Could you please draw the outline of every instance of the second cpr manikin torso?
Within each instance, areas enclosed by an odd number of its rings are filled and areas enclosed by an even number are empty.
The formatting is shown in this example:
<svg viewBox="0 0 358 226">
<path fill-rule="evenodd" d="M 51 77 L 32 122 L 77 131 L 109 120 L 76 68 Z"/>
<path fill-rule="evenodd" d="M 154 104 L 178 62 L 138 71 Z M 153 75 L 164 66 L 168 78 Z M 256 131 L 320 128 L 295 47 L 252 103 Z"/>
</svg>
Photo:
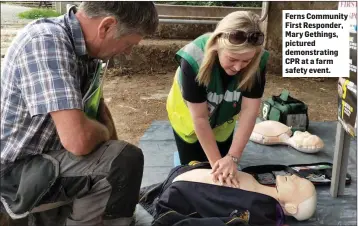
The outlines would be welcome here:
<svg viewBox="0 0 358 226">
<path fill-rule="evenodd" d="M 319 151 L 324 147 L 324 143 L 318 136 L 311 134 L 307 131 L 303 132 L 299 131 L 292 133 L 291 129 L 287 126 L 282 123 L 276 121 L 268 120 L 266 121 L 260 122 L 256 124 L 250 137 L 250 140 L 257 143 L 265 145 L 272 145 L 283 144 L 288 145 L 294 148 L 299 151 L 306 153 L 315 153 Z"/>
</svg>

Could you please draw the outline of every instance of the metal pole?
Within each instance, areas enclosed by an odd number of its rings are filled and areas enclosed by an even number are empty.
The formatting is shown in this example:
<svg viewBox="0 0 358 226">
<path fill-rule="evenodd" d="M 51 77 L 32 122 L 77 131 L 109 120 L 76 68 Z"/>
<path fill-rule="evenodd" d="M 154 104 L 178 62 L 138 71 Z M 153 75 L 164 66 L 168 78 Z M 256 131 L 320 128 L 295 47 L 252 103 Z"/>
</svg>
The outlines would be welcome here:
<svg viewBox="0 0 358 226">
<path fill-rule="evenodd" d="M 260 21 L 262 22 L 263 28 L 263 32 L 265 36 L 264 37 L 264 48 L 266 48 L 267 40 L 267 36 L 268 20 L 268 14 L 269 6 L 269 2 L 265 1 L 266 2 L 262 2 L 262 9 Z"/>
<path fill-rule="evenodd" d="M 262 1 L 262 9 L 260 21 L 264 21 L 267 17 L 268 13 L 268 9 L 269 3 L 268 1 L 264 1 L 263 3 Z"/>
<path fill-rule="evenodd" d="M 346 177 L 350 147 L 350 135 L 346 133 L 340 121 L 337 122 L 336 137 L 333 164 L 331 184 L 330 191 L 331 196 L 335 198 L 344 194 L 345 185 L 346 181 Z"/>
</svg>

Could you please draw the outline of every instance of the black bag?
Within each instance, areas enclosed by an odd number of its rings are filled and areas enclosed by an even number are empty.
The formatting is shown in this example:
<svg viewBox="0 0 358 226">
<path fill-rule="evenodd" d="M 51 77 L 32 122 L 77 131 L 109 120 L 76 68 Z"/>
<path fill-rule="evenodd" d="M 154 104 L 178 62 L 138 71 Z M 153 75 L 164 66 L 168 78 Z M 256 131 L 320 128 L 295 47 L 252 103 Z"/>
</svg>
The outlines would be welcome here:
<svg viewBox="0 0 358 226">
<path fill-rule="evenodd" d="M 291 127 L 292 132 L 299 131 L 303 132 L 307 130 L 309 125 L 308 110 L 308 106 L 301 101 L 290 96 L 288 90 L 283 90 L 280 96 L 273 96 L 264 101 L 262 107 L 261 112 L 263 120 L 271 120 L 278 121 L 290 127 Z"/>
<path fill-rule="evenodd" d="M 278 175 L 290 175 L 294 174 L 298 176 L 309 180 L 316 186 L 327 185 L 331 184 L 332 173 L 332 169 L 333 165 L 328 162 L 318 162 L 316 163 L 306 164 L 282 165 L 261 165 L 246 167 L 242 169 L 242 171 L 250 174 L 255 177 L 258 182 L 264 185 L 271 186 L 275 186 L 276 182 L 275 178 Z M 346 185 L 349 185 L 351 182 L 351 175 L 347 173 L 346 178 Z"/>
</svg>

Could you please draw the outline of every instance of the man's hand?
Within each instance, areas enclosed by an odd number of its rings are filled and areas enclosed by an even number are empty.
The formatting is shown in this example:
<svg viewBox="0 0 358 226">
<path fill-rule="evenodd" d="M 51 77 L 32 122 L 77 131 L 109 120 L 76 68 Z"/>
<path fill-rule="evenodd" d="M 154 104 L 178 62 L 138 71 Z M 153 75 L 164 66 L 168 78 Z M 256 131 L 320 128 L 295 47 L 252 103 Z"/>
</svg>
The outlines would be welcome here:
<svg viewBox="0 0 358 226">
<path fill-rule="evenodd" d="M 100 101 L 99 108 L 99 112 L 98 121 L 106 126 L 109 131 L 110 135 L 110 140 L 118 140 L 118 139 L 114 123 L 113 119 L 109 110 L 105 103 L 103 98 L 101 98 Z"/>
<path fill-rule="evenodd" d="M 110 134 L 107 128 L 96 120 L 92 120 L 88 118 L 82 110 L 76 109 L 72 109 L 70 110 L 63 110 L 52 112 L 50 114 L 55 124 L 57 132 L 59 136 L 61 143 L 65 149 L 75 155 L 84 155 L 88 154 L 96 148 L 99 144 L 109 140 L 110 138 Z"/>
</svg>

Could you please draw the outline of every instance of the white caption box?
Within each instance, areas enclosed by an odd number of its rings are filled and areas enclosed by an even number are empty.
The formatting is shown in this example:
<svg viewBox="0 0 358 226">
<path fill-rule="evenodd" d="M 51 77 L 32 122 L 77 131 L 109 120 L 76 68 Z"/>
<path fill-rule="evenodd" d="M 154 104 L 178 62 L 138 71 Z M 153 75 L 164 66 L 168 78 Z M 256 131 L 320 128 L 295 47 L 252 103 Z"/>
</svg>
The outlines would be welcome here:
<svg viewBox="0 0 358 226">
<path fill-rule="evenodd" d="M 337 10 L 282 10 L 282 59 L 283 77 L 349 77 L 349 21 L 348 14 Z"/>
</svg>

